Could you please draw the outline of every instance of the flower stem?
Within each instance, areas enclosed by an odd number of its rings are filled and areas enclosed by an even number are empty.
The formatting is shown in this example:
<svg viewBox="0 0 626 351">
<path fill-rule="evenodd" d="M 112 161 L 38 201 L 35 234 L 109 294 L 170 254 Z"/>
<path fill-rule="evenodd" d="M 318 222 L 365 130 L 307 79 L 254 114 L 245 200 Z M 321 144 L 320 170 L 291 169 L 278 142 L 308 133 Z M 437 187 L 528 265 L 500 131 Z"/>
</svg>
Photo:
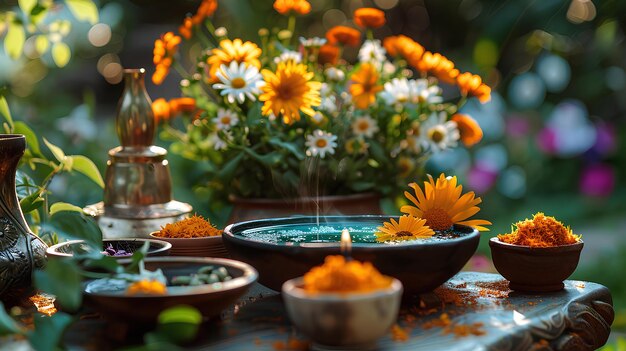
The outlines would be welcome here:
<svg viewBox="0 0 626 351">
<path fill-rule="evenodd" d="M 294 36 L 296 23 L 296 16 L 292 14 L 292 15 L 289 16 L 288 22 L 288 26 L 287 30 L 291 33 L 291 37 L 290 38 L 287 42 L 289 44 L 291 43 Z"/>
<path fill-rule="evenodd" d="M 366 38 L 369 40 L 374 40 L 373 30 L 368 28 L 366 32 Z"/>
</svg>

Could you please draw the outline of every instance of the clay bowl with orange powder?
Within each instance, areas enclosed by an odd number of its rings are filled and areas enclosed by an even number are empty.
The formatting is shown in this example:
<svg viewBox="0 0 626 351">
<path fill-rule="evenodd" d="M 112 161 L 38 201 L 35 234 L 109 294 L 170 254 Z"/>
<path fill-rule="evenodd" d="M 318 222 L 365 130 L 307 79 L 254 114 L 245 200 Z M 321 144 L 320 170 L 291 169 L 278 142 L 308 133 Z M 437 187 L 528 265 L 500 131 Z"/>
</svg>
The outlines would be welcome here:
<svg viewBox="0 0 626 351">
<path fill-rule="evenodd" d="M 572 234 L 571 230 L 552 218 L 539 213 L 532 219 L 516 223 L 516 229 L 511 233 L 498 236 L 490 239 L 489 243 L 495 268 L 504 277 L 508 280 L 510 289 L 522 292 L 548 292 L 562 290 L 564 286 L 563 281 L 569 277 L 576 269 L 584 243 L 579 236 Z"/>
<path fill-rule="evenodd" d="M 223 244 L 221 235 L 222 231 L 214 227 L 211 223 L 200 216 L 192 216 L 192 217 L 164 226 L 161 230 L 150 233 L 150 237 L 170 243 L 172 246 L 170 253 L 171 256 L 206 257 L 229 258 L 229 254 Z"/>
<path fill-rule="evenodd" d="M 351 350 L 365 350 L 376 349 L 376 341 L 388 333 L 397 318 L 403 291 L 402 283 L 398 280 L 381 274 L 371 264 L 354 261 L 346 262 L 342 256 L 328 256 L 323 266 L 315 267 L 304 276 L 286 281 L 282 287 L 282 293 L 288 315 L 293 324 L 312 341 L 314 349 Z"/>
</svg>

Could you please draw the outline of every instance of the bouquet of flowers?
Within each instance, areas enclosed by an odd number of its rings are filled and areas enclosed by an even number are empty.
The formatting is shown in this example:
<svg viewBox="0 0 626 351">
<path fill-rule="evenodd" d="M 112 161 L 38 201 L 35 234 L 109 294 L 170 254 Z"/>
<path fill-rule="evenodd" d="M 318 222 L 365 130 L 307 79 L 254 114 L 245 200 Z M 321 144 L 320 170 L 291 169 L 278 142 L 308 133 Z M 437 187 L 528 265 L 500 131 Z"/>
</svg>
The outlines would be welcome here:
<svg viewBox="0 0 626 351">
<path fill-rule="evenodd" d="M 228 31 L 222 27 L 215 29 L 211 19 L 218 6 L 217 0 L 204 0 L 195 15 L 185 18 L 179 29 L 180 36 L 170 32 L 155 41 L 153 82 L 160 85 L 173 67 L 183 76 L 180 84 L 183 97 L 167 101 L 161 98 L 154 101 L 153 108 L 158 119 L 171 121 L 165 127 L 164 136 L 173 142 L 172 150 L 204 164 L 207 176 L 204 185 L 217 198 L 225 199 L 227 195 L 265 198 L 377 192 L 383 195 L 395 194 L 410 180 L 420 175 L 423 162 L 431 155 L 462 145 L 469 147 L 481 140 L 482 132 L 476 120 L 457 112 L 468 98 L 477 98 L 483 103 L 490 99 L 490 89 L 476 74 L 460 72 L 450 60 L 438 53 L 429 52 L 411 38 L 401 35 L 375 39 L 372 31 L 386 23 L 384 11 L 372 8 L 360 8 L 354 12 L 354 27 L 337 26 L 327 31 L 325 38 L 300 38 L 295 32 L 297 17 L 310 13 L 312 5 L 304 0 L 275 0 L 274 9 L 288 18 L 286 29 L 259 29 L 257 41 L 228 37 Z M 179 62 L 183 39 L 197 48 L 201 44 L 194 71 L 188 73 Z M 341 57 L 345 47 L 359 47 L 358 62 L 348 63 Z M 458 93 L 449 100 L 442 96 L 442 84 L 456 86 Z M 182 111 L 188 112 L 182 123 L 170 119 Z"/>
</svg>

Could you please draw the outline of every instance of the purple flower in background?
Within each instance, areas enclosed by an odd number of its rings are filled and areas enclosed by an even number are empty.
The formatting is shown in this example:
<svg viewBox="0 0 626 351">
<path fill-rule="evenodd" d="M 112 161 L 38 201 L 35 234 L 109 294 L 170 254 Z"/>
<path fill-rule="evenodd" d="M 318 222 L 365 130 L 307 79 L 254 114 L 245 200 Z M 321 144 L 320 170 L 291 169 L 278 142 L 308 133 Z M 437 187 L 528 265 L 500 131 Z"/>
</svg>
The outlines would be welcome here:
<svg viewBox="0 0 626 351">
<path fill-rule="evenodd" d="M 548 127 L 546 127 L 540 131 L 537 137 L 537 142 L 540 149 L 544 152 L 551 155 L 556 154 L 557 150 L 557 136 L 554 130 Z"/>
<path fill-rule="evenodd" d="M 480 194 L 480 193 L 484 193 L 490 189 L 494 184 L 496 180 L 498 174 L 496 171 L 490 170 L 480 166 L 480 162 L 472 167 L 469 171 L 467 176 L 468 182 L 467 184 L 469 188 Z"/>
<path fill-rule="evenodd" d="M 599 123 L 596 127 L 597 138 L 592 150 L 597 153 L 601 155 L 606 155 L 612 153 L 616 148 L 617 141 L 616 138 L 614 126 L 608 123 Z"/>
<path fill-rule="evenodd" d="M 484 255 L 479 254 L 475 254 L 468 262 L 464 268 L 466 270 L 480 272 L 496 272 L 490 260 Z"/>
<path fill-rule="evenodd" d="M 509 116 L 506 120 L 506 131 L 509 136 L 516 138 L 521 138 L 525 136 L 529 133 L 530 129 L 530 125 L 528 119 L 525 117 L 520 115 L 520 116 L 515 115 L 513 116 Z"/>
<path fill-rule="evenodd" d="M 579 189 L 584 195 L 591 196 L 605 197 L 611 194 L 615 186 L 615 171 L 612 166 L 603 164 L 596 164 L 586 167 L 582 172 L 579 183 Z"/>
</svg>

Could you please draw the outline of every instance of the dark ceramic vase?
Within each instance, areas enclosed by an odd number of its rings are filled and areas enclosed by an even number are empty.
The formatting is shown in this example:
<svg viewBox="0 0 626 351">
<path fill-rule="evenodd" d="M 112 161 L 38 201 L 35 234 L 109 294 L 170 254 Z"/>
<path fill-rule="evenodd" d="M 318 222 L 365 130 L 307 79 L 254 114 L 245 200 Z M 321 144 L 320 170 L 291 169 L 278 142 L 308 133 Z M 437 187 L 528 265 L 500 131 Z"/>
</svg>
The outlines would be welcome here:
<svg viewBox="0 0 626 351">
<path fill-rule="evenodd" d="M 19 204 L 15 186 L 16 172 L 19 161 L 25 151 L 26 143 L 24 135 L 7 135 L 0 135 L 0 300 L 8 300 L 18 297 L 31 286 L 31 277 L 34 270 L 45 265 L 45 252 L 47 247 L 45 243 L 31 232 L 25 220 Z"/>
</svg>

